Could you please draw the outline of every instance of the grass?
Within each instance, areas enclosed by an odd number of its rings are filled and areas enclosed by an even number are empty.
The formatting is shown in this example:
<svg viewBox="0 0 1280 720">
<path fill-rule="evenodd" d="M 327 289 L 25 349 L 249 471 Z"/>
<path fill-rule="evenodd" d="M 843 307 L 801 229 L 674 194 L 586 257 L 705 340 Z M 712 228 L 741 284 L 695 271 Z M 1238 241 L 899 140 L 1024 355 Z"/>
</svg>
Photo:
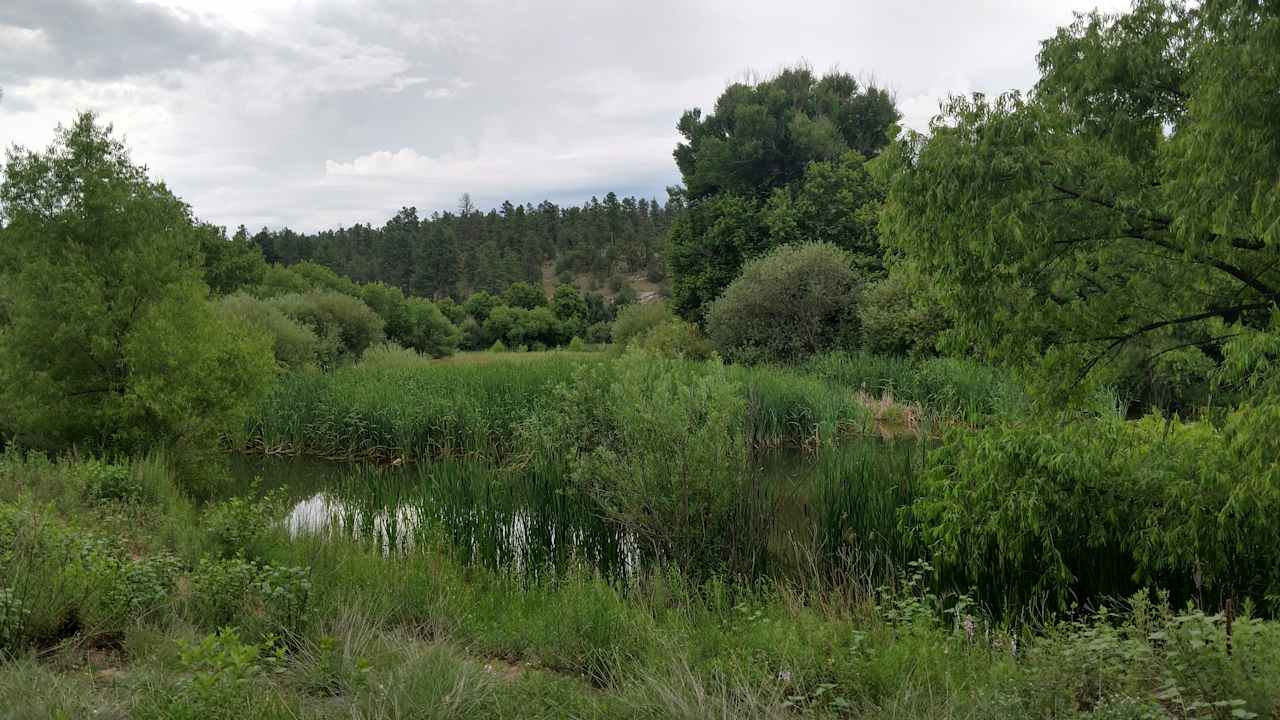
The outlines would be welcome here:
<svg viewBox="0 0 1280 720">
<path fill-rule="evenodd" d="M 24 558 L 0 551 L 0 582 L 11 588 L 15 561 L 41 567 L 46 578 L 81 577 L 95 592 L 57 597 L 79 623 L 63 624 L 60 635 L 33 639 L 22 624 L 0 667 L 0 717 L 270 718 L 539 717 L 621 718 L 696 717 L 985 718 L 1272 717 L 1280 708 L 1280 625 L 1241 614 L 1231 622 L 1191 610 L 1177 614 L 1151 595 L 1135 597 L 1106 614 L 1011 628 L 992 621 L 970 607 L 942 602 L 928 589 L 927 568 L 880 585 L 851 577 L 835 585 L 734 585 L 715 578 L 695 583 L 672 569 L 655 569 L 625 586 L 610 583 L 584 564 L 553 577 L 532 580 L 460 562 L 454 554 L 428 542 L 403 555 L 387 555 L 375 544 L 347 538 L 290 538 L 273 523 L 229 541 L 217 512 L 228 500 L 188 516 L 178 493 L 104 500 L 87 492 L 83 461 L 49 462 L 6 454 L 0 468 L 4 533 L 23 527 L 48 540 Z M 117 546 L 126 572 L 84 559 Z M 156 564 L 161 557 L 173 557 L 173 572 L 164 576 L 126 571 Z M 114 598 L 140 606 L 140 612 L 107 613 Z M 103 521 L 119 513 L 134 518 L 130 524 Z M 55 549 L 77 546 L 72 560 Z"/>
<path fill-rule="evenodd" d="M 328 374 L 296 374 L 284 377 L 258 405 L 242 432 L 231 441 L 239 447 L 265 453 L 310 455 L 329 459 L 385 461 L 465 455 L 502 459 L 511 455 L 521 424 L 533 421 L 552 398 L 554 388 L 570 383 L 580 365 L 612 365 L 602 354 L 557 351 L 542 353 L 479 353 L 444 362 L 422 364 L 384 363 L 340 369 Z M 748 400 L 747 438 L 755 447 L 814 446 L 832 442 L 838 435 L 866 430 L 871 416 L 856 394 L 841 388 L 836 391 L 823 379 L 784 369 L 730 367 L 730 375 Z M 690 377 L 707 372 L 704 363 L 685 362 Z M 600 381 L 609 383 L 612 377 L 605 372 Z"/>
<path fill-rule="evenodd" d="M 863 391 L 874 397 L 890 396 L 899 402 L 913 404 L 927 409 L 935 416 L 958 419 L 972 423 L 981 423 L 996 419 L 1012 419 L 1028 413 L 1029 402 L 1020 385 L 1005 371 L 969 360 L 950 358 L 913 359 L 872 355 L 864 353 L 832 353 L 814 358 L 802 366 L 802 372 L 845 388 Z"/>
</svg>

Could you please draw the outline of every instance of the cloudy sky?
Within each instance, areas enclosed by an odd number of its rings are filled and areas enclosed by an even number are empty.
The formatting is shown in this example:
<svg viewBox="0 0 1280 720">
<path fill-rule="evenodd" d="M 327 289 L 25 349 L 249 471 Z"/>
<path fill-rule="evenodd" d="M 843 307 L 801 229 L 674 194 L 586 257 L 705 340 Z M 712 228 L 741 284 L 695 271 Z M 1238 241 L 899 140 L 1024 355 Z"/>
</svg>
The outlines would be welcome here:
<svg viewBox="0 0 1280 720">
<path fill-rule="evenodd" d="M 906 125 L 923 129 L 946 93 L 1028 88 L 1036 79 L 1034 56 L 1040 40 L 1071 19 L 1072 9 L 1120 9 L 1128 0 L 453 0 L 0 0 L 0 145 L 45 146 L 55 126 L 83 108 L 97 111 L 124 135 L 134 154 L 207 220 L 228 226 L 289 226 L 301 231 L 384 220 L 405 204 L 426 212 L 454 207 L 459 193 L 469 192 L 482 209 L 504 200 L 576 202 L 611 191 L 662 198 L 678 177 L 672 158 L 676 121 L 684 108 L 709 107 L 727 82 L 804 60 L 819 71 L 835 67 L 877 80 L 895 91 Z"/>
</svg>

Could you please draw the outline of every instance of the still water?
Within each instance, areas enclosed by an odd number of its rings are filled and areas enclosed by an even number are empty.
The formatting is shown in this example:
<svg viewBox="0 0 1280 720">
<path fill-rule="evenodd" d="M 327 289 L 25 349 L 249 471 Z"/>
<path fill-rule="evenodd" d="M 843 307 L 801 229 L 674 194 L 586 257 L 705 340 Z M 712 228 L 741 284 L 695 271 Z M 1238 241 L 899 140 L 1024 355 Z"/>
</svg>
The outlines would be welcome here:
<svg viewBox="0 0 1280 720">
<path fill-rule="evenodd" d="M 291 535 L 342 536 L 373 544 L 388 554 L 408 552 L 424 544 L 449 548 L 460 560 L 534 576 L 552 572 L 571 564 L 588 566 L 607 576 L 626 581 L 655 554 L 603 514 L 593 500 L 576 491 L 562 473 L 497 469 L 482 461 L 450 461 L 382 468 L 358 464 L 339 464 L 294 458 L 236 457 L 232 468 L 244 487 L 275 494 L 287 507 L 284 522 Z M 886 529 L 867 527 L 871 521 L 891 522 L 898 506 L 909 498 L 916 454 L 910 447 L 871 441 L 826 451 L 819 457 L 797 453 L 773 453 L 758 464 L 774 500 L 777 546 L 799 539 L 830 552 L 839 550 L 832 545 L 856 542 Z"/>
</svg>

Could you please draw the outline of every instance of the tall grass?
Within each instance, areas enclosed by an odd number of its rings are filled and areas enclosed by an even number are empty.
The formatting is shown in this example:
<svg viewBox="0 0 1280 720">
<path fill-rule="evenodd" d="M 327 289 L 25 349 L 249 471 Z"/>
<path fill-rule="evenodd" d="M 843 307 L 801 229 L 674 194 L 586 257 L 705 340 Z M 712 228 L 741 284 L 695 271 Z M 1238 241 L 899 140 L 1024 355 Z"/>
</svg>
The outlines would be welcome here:
<svg viewBox="0 0 1280 720">
<path fill-rule="evenodd" d="M 832 353 L 813 358 L 802 366 L 802 372 L 848 389 L 863 390 L 874 395 L 889 395 L 900 401 L 917 404 L 938 415 L 978 423 L 997 418 L 1013 418 L 1025 415 L 1029 409 L 1029 401 L 1023 389 L 1007 371 L 969 360 L 952 358 L 933 358 L 921 360 L 856 353 Z"/>
<path fill-rule="evenodd" d="M 575 368 L 585 364 L 603 366 L 596 379 L 607 386 L 616 380 L 611 362 L 597 356 L 566 353 L 550 353 L 517 363 L 496 362 L 473 364 L 436 363 L 420 367 L 351 367 L 324 374 L 295 374 L 283 378 L 268 396 L 262 399 L 234 443 L 240 447 L 270 453 L 311 455 L 330 459 L 388 461 L 398 458 L 437 458 L 464 455 L 505 459 L 516 449 L 513 444 L 520 426 L 530 421 L 555 398 L 552 390 L 573 380 Z M 747 441 L 755 447 L 812 446 L 828 443 L 839 435 L 867 428 L 869 414 L 850 390 L 833 388 L 822 379 L 786 369 L 728 367 L 729 377 L 739 384 L 747 402 Z M 677 361 L 682 376 L 689 383 L 713 370 L 707 363 Z"/>
<path fill-rule="evenodd" d="M 910 529 L 903 525 L 902 510 L 910 506 L 917 492 L 916 478 L 923 469 L 926 449 L 922 440 L 911 439 L 892 442 L 868 441 L 853 443 L 824 454 L 817 461 L 812 476 L 812 504 L 819 537 L 819 551 L 829 574 L 852 573 L 882 577 L 906 566 L 924 555 Z"/>
<path fill-rule="evenodd" d="M 515 364 L 497 363 L 483 365 L 436 364 L 424 369 L 347 367 L 328 374 L 296 374 L 285 377 L 258 405 L 236 444 L 271 452 L 311 455 L 333 459 L 389 460 L 403 456 L 429 458 L 463 455 L 501 456 L 509 452 L 518 425 L 529 418 L 554 385 L 570 379 L 576 361 L 550 361 Z"/>
</svg>

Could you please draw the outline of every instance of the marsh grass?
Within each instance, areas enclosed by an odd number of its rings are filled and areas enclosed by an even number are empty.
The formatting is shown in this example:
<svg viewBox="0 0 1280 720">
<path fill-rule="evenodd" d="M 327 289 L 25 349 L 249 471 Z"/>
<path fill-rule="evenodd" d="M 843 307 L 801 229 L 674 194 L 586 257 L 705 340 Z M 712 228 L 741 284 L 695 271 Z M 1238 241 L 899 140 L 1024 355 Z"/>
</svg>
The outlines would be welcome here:
<svg viewBox="0 0 1280 720">
<path fill-rule="evenodd" d="M 522 424 L 534 421 L 554 398 L 554 389 L 573 382 L 575 368 L 585 365 L 604 368 L 593 376 L 605 386 L 615 382 L 614 361 L 596 353 L 547 352 L 543 353 L 486 355 L 477 361 L 345 368 L 326 374 L 298 374 L 287 376 L 258 405 L 252 417 L 231 443 L 238 448 L 265 454 L 307 455 L 334 460 L 386 462 L 466 456 L 506 460 L 519 450 L 513 443 Z M 869 413 L 854 392 L 797 371 L 733 366 L 727 370 L 747 401 L 744 422 L 747 441 L 756 448 L 817 447 L 869 429 Z M 689 361 L 672 361 L 689 383 L 711 371 L 708 364 Z"/>
<path fill-rule="evenodd" d="M 275 568 L 303 568 L 311 589 L 296 622 L 273 626 L 270 599 L 282 585 L 279 572 L 257 597 L 217 619 L 186 613 L 192 593 L 219 592 L 193 583 L 211 530 L 199 515 L 181 530 L 187 539 L 168 548 L 159 536 L 130 559 L 149 562 L 155 553 L 174 552 L 180 565 L 158 612 L 118 617 L 115 643 L 108 648 L 78 641 L 42 648 L 24 641 L 0 667 L 1 716 L 316 718 L 519 717 L 643 718 L 668 717 L 969 718 L 1270 717 L 1280 708 L 1280 626 L 1242 610 L 1232 622 L 1193 610 L 1177 613 L 1157 597 L 1137 597 L 1109 612 L 1011 629 L 967 605 L 954 615 L 941 611 L 931 588 L 908 577 L 884 588 L 849 577 L 840 586 L 801 588 L 782 580 L 741 584 L 723 576 L 696 580 L 673 566 L 650 568 L 634 583 L 613 583 L 585 564 L 531 579 L 462 561 L 449 549 L 428 543 L 401 554 L 387 554 L 374 544 L 340 537 L 271 535 L 260 562 Z M 40 532 L 51 540 L 82 536 L 97 507 L 82 499 L 79 505 L 51 506 Z M 905 450 L 885 461 L 852 453 L 829 470 L 847 479 L 881 474 L 865 469 L 908 462 Z M 888 493 L 847 515 L 875 528 L 898 498 Z M 133 582 L 127 574 L 95 575 L 102 597 L 117 596 Z M 75 469 L 32 468 L 53 483 L 79 483 Z M 2 502 L 8 512 L 32 510 L 30 494 Z M 0 577 L 7 581 L 13 556 L 0 552 Z M 44 490 L 55 497 L 81 497 L 74 488 Z"/>
</svg>

